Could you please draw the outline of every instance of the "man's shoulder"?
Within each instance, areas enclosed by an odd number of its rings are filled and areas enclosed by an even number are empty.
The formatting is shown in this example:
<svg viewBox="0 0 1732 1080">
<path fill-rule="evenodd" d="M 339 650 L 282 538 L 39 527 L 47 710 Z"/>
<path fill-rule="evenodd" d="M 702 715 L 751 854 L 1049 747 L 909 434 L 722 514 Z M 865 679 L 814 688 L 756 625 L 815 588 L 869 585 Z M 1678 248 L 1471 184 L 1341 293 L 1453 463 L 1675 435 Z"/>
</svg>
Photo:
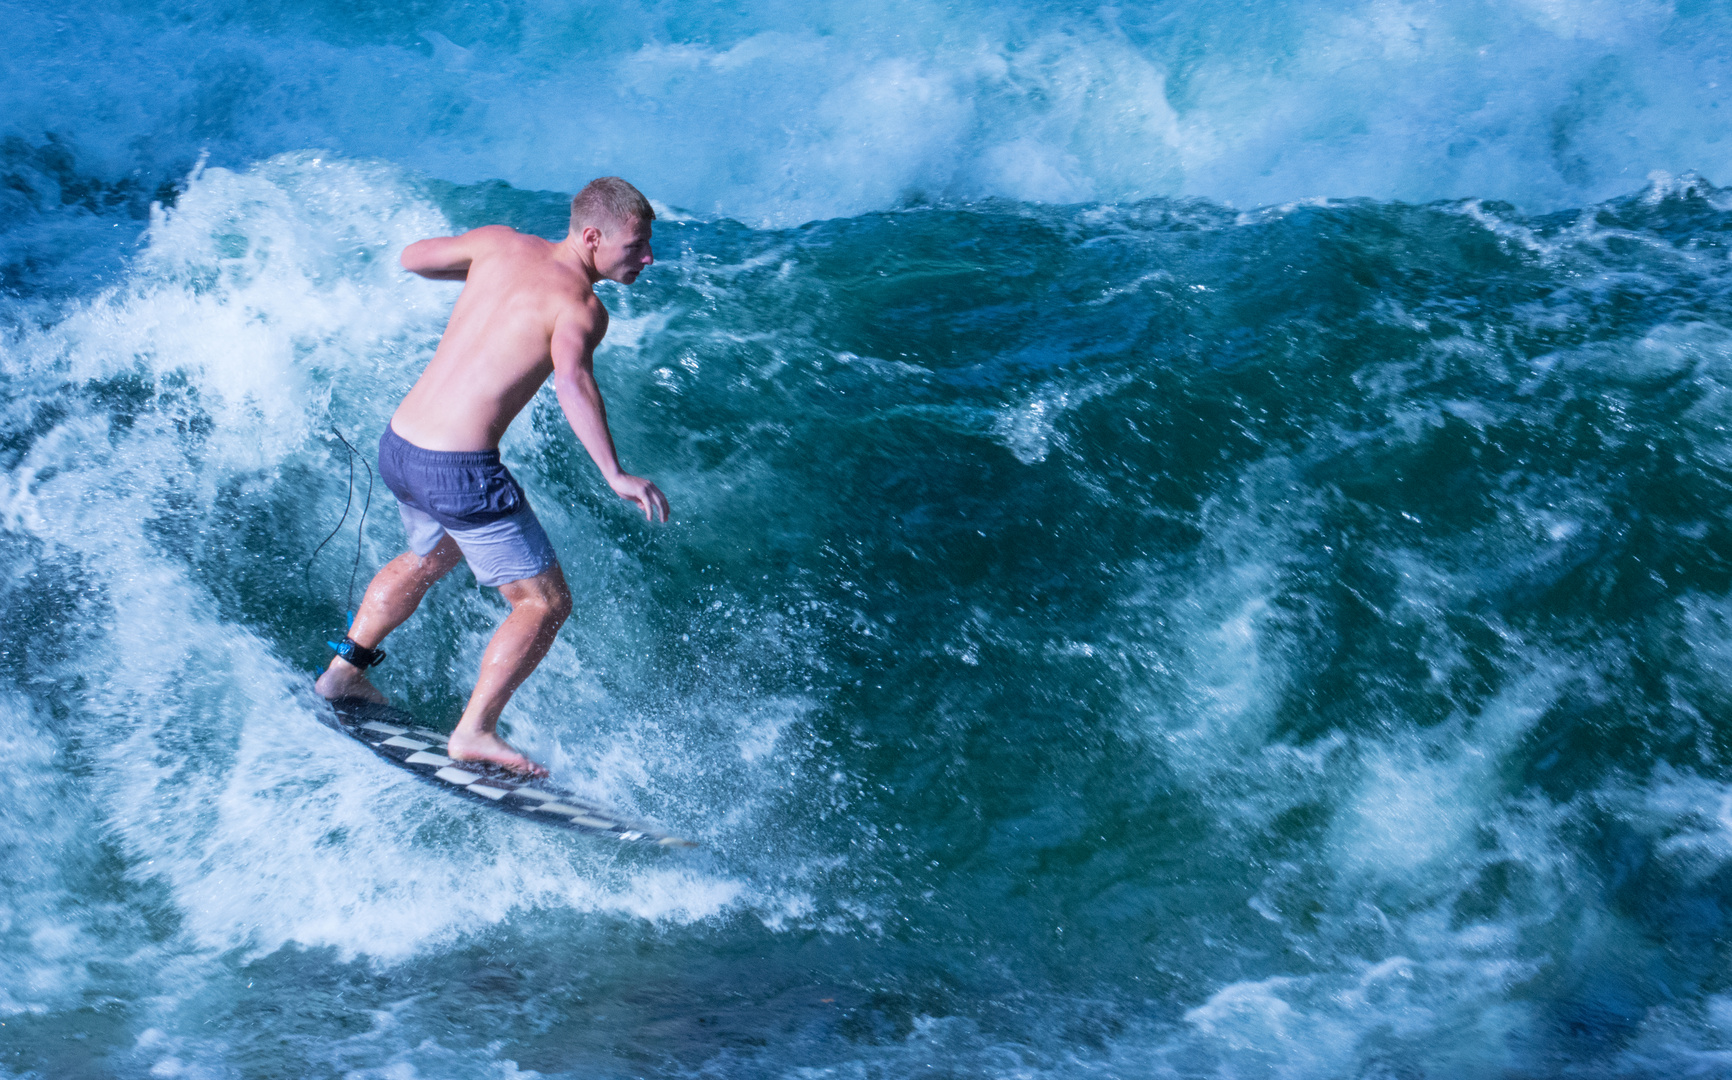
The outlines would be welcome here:
<svg viewBox="0 0 1732 1080">
<path fill-rule="evenodd" d="M 461 235 L 464 240 L 490 246 L 515 246 L 532 244 L 546 247 L 546 242 L 530 235 L 522 233 L 507 225 L 501 224 L 490 224 L 477 227 Z"/>
<path fill-rule="evenodd" d="M 561 289 L 553 315 L 554 337 L 570 341 L 587 342 L 588 347 L 596 346 L 607 332 L 609 319 L 607 310 L 588 284 L 579 278 L 570 292 Z"/>
<path fill-rule="evenodd" d="M 579 276 L 573 275 L 576 280 L 572 282 L 573 288 L 562 296 L 561 317 L 575 320 L 578 324 L 593 326 L 605 332 L 608 321 L 608 313 L 603 303 L 586 281 Z"/>
</svg>

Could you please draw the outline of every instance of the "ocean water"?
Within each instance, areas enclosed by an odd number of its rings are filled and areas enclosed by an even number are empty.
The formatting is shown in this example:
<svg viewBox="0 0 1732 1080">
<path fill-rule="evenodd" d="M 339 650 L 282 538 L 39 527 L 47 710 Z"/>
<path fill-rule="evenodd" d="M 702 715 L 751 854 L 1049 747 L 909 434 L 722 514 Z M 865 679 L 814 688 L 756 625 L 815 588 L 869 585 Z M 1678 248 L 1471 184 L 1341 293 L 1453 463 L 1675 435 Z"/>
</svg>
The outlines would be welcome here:
<svg viewBox="0 0 1732 1080">
<path fill-rule="evenodd" d="M 76 9 L 4 2 L 0 168 L 0 1074 L 11 1077 L 1365 1078 L 1732 1076 L 1732 188 L 1722 105 L 1732 110 L 1732 14 L 1699 2 L 1000 4 L 94 3 Z M 490 221 L 557 238 L 572 189 L 617 171 L 658 201 L 657 264 L 632 289 L 602 286 L 614 326 L 596 361 L 625 463 L 668 491 L 675 520 L 652 528 L 604 488 L 546 392 L 504 441 L 574 584 L 576 614 L 504 718 L 511 735 L 583 792 L 703 841 L 694 853 L 627 850 L 477 810 L 392 771 L 321 724 L 310 686 L 351 586 L 402 549 L 391 499 L 359 463 L 345 527 L 307 568 L 352 493 L 344 433 L 365 454 L 435 346 L 456 289 L 397 269 L 402 245 Z M 502 601 L 459 569 L 392 640 L 381 686 L 431 724 L 453 724 Z"/>
</svg>

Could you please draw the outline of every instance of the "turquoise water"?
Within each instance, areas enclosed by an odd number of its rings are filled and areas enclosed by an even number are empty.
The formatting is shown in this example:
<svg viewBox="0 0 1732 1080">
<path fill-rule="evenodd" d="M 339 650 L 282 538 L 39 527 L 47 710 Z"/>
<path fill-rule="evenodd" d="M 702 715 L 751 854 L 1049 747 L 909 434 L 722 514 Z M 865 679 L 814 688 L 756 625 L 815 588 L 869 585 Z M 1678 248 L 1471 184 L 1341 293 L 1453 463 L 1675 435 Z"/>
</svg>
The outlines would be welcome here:
<svg viewBox="0 0 1732 1080">
<path fill-rule="evenodd" d="M 1732 1068 L 1732 743 L 1732 197 L 1717 123 L 1728 23 L 1714 5 L 934 6 L 540 7 L 116 4 L 80 15 L 14 3 L 1 173 L 0 636 L 0 1068 L 15 1077 L 1616 1077 L 1721 1075 Z M 572 187 L 609 170 L 627 173 L 661 204 L 657 264 L 632 290 L 603 286 L 615 321 L 597 365 L 624 460 L 668 491 L 676 518 L 652 529 L 602 486 L 547 393 L 503 444 L 563 557 L 577 612 L 505 723 L 565 784 L 705 843 L 689 855 L 599 845 L 443 798 L 321 726 L 307 680 L 343 617 L 356 518 L 303 577 L 304 561 L 343 513 L 349 465 L 332 425 L 366 448 L 431 353 L 455 291 L 396 269 L 404 243 L 491 221 L 558 236 Z M 382 686 L 432 724 L 453 724 L 502 602 L 458 571 L 393 640 Z M 362 576 L 401 550 L 401 528 L 380 486 L 360 541 Z"/>
</svg>

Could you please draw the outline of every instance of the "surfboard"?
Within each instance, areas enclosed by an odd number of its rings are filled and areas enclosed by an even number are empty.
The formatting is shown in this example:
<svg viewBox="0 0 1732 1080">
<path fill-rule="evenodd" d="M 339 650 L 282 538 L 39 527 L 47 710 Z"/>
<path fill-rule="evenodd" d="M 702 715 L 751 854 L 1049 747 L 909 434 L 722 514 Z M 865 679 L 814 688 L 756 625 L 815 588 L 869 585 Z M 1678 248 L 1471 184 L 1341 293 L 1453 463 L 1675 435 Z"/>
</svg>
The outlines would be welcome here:
<svg viewBox="0 0 1732 1080">
<path fill-rule="evenodd" d="M 543 778 L 527 778 L 500 767 L 481 763 L 455 761 L 444 754 L 448 736 L 420 725 L 412 716 L 398 709 L 357 698 L 339 698 L 321 718 L 330 726 L 363 743 L 382 759 L 451 794 L 500 811 L 548 825 L 615 840 L 664 847 L 691 848 L 699 845 L 605 808 Z"/>
</svg>

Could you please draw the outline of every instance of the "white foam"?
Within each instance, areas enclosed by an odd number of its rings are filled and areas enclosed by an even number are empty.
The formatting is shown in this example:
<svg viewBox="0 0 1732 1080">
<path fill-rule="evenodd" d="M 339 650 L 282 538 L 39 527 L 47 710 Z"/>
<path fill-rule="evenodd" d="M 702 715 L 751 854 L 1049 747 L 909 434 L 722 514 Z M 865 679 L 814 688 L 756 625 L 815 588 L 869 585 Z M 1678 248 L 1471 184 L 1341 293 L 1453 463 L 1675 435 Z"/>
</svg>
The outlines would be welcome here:
<svg viewBox="0 0 1732 1080">
<path fill-rule="evenodd" d="M 1725 35 L 1724 12 L 1601 0 L 1443 6 L 1352 0 L 1315 4 L 1195 5 L 1160 15 L 1114 8 L 1055 10 L 1034 4 L 965 7 L 906 0 L 865 9 L 834 2 L 809 7 L 793 22 L 777 3 L 751 3 L 688 22 L 667 19 L 655 5 L 624 3 L 588 12 L 579 27 L 556 5 L 529 3 L 511 17 L 476 8 L 430 16 L 442 26 L 350 27 L 334 8 L 303 34 L 280 23 L 267 29 L 225 3 L 194 31 L 131 8 L 92 15 L 69 41 L 48 10 L 13 10 L 14 90 L 6 129 L 40 145 L 48 131 L 72 142 L 84 166 L 118 179 L 139 164 L 163 170 L 212 146 L 217 164 L 233 166 L 281 151 L 327 146 L 464 182 L 503 177 L 520 186 L 568 191 L 596 173 L 625 173 L 663 204 L 756 222 L 791 223 L 888 207 L 915 193 L 935 198 L 1005 197 L 1058 202 L 1197 194 L 1249 207 L 1325 195 L 1423 200 L 1471 196 L 1510 199 L 1535 208 L 1580 205 L 1634 189 L 1651 172 L 1697 169 L 1723 180 L 1732 163 L 1719 133 L 1732 78 L 1714 43 Z"/>
<path fill-rule="evenodd" d="M 91 934 L 78 906 L 67 903 L 72 889 L 59 870 L 66 862 L 89 857 L 87 808 L 55 766 L 60 742 L 28 702 L 11 691 L 0 692 L 0 806 L 0 859 L 12 870 L 0 879 L 0 968 L 0 1017 L 44 1012 L 76 1003 L 88 979 L 87 966 L 94 957 L 113 959 L 99 936 Z M 101 919 L 108 912 L 86 912 Z"/>
</svg>

